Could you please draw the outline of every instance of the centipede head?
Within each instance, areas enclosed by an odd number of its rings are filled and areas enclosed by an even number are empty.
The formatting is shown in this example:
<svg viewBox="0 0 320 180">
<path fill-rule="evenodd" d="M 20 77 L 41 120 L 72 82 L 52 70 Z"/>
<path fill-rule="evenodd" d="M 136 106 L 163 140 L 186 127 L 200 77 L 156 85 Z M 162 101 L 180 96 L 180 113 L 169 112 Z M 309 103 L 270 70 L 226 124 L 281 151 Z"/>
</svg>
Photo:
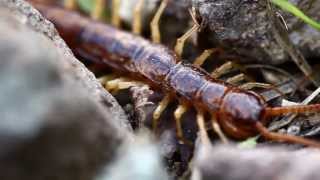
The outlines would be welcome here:
<svg viewBox="0 0 320 180">
<path fill-rule="evenodd" d="M 217 114 L 217 119 L 226 133 L 230 136 L 239 139 L 250 137 L 258 133 L 256 126 L 255 128 L 257 122 L 262 122 L 263 124 L 264 119 L 265 103 L 263 99 L 258 95 L 252 92 L 245 92 L 237 90 L 230 90 L 224 97 L 221 102 L 220 109 Z"/>
<path fill-rule="evenodd" d="M 225 119 L 235 121 L 246 124 L 252 124 L 262 120 L 264 115 L 265 103 L 259 96 L 254 93 L 250 92 L 230 91 L 232 92 L 227 93 L 223 99 L 221 103 L 221 107 L 219 113 L 219 117 Z"/>
</svg>

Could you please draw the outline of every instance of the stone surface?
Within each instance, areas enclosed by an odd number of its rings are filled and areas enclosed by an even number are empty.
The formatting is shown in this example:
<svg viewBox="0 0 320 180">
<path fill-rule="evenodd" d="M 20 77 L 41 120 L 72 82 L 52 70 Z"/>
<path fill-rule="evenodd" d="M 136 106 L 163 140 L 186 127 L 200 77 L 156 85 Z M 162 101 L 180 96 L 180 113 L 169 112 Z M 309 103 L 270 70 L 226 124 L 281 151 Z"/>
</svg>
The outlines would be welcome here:
<svg viewBox="0 0 320 180">
<path fill-rule="evenodd" d="M 119 151 L 119 155 L 112 166 L 101 173 L 96 180 L 133 180 L 131 179 L 140 180 L 168 180 L 170 179 L 167 173 L 163 167 L 163 161 L 159 155 L 159 146 L 153 143 L 154 139 L 150 138 L 152 135 L 150 132 L 144 131 L 139 133 L 134 143 L 130 143 L 123 145 Z"/>
<path fill-rule="evenodd" d="M 68 77 L 73 79 L 79 81 L 83 88 L 87 90 L 96 101 L 98 101 L 105 106 L 105 109 L 111 110 L 112 116 L 117 119 L 121 126 L 125 126 L 126 128 L 131 129 L 126 116 L 124 112 L 113 97 L 113 96 L 106 91 L 104 89 L 91 72 L 89 72 L 85 66 L 78 60 L 74 57 L 70 49 L 66 46 L 65 42 L 61 39 L 54 27 L 52 23 L 51 23 L 41 16 L 39 12 L 33 8 L 30 4 L 22 0 L 0 0 L 0 6 L 10 10 L 17 18 L 20 23 L 24 24 L 33 30 L 45 36 L 50 39 L 54 46 L 57 52 L 61 58 L 57 58 L 57 62 L 64 74 L 69 74 Z"/>
<path fill-rule="evenodd" d="M 47 179 L 78 179 L 94 179 L 101 168 L 109 165 L 113 160 L 120 146 L 132 140 L 131 129 L 128 125 L 123 111 L 111 95 L 104 91 L 95 78 L 81 63 L 74 58 L 64 43 L 59 37 L 51 24 L 40 16 L 33 8 L 23 1 L 13 1 L 0 0 L 0 53 L 1 57 L 0 76 L 0 114 L 1 118 L 0 125 L 0 179 L 24 179 L 28 180 Z"/>
<path fill-rule="evenodd" d="M 206 22 L 204 23 L 209 29 L 209 41 L 224 47 L 243 57 L 243 61 L 249 62 L 248 60 L 271 64 L 279 64 L 289 60 L 288 49 L 279 43 L 279 39 L 277 39 L 274 29 L 275 28 L 280 32 L 283 39 L 287 44 L 292 45 L 300 50 L 306 58 L 319 57 L 320 32 L 305 24 L 289 13 L 284 12 L 280 10 L 274 9 L 278 14 L 279 21 L 282 15 L 285 22 L 288 26 L 288 32 L 285 28 L 284 24 L 280 27 L 274 27 L 273 23 L 267 8 L 267 1 L 226 0 L 211 1 L 205 0 L 192 0 L 194 5 L 199 13 L 199 16 Z M 314 1 L 302 0 L 296 1 L 290 1 L 295 4 L 307 14 L 314 19 L 319 21 L 319 13 L 320 5 Z M 208 39 L 208 32 L 204 32 L 204 36 Z M 283 37 L 288 36 L 289 41 Z"/>
<path fill-rule="evenodd" d="M 194 162 L 192 180 L 209 180 L 213 179 L 226 180 L 257 180 L 255 179 L 264 180 L 279 180 L 283 179 L 298 180 L 304 179 L 305 180 L 312 180 L 319 179 L 320 175 L 319 169 L 320 165 L 320 151 L 316 149 L 307 149 L 292 151 L 294 150 L 275 148 L 266 148 L 242 149 L 234 146 L 216 145 L 214 146 L 202 146 L 196 153 Z"/>
</svg>

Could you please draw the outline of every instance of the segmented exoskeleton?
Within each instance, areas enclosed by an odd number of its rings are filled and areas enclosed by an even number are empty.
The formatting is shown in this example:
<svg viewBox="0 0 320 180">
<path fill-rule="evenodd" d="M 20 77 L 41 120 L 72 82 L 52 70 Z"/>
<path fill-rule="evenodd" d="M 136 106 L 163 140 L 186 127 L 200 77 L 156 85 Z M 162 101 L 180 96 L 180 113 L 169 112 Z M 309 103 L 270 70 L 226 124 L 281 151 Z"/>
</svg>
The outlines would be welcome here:
<svg viewBox="0 0 320 180">
<path fill-rule="evenodd" d="M 236 138 L 246 138 L 260 133 L 264 136 L 269 139 L 299 143 L 312 146 L 320 147 L 320 143 L 299 137 L 269 132 L 264 126 L 268 121 L 271 116 L 277 116 L 289 113 L 295 113 L 316 112 L 320 111 L 320 104 L 282 107 L 267 107 L 266 103 L 262 97 L 251 91 L 246 90 L 250 85 L 239 87 L 233 85 L 216 79 L 218 75 L 213 76 L 199 67 L 214 50 L 207 50 L 196 60 L 194 64 L 184 64 L 181 60 L 180 56 L 182 52 L 184 42 L 190 35 L 190 34 L 198 29 L 199 25 L 196 23 L 185 35 L 178 39 L 175 52 L 160 44 L 160 36 L 158 28 L 158 23 L 160 16 L 168 1 L 164 0 L 161 5 L 152 23 L 152 35 L 153 43 L 137 35 L 140 31 L 139 23 L 135 23 L 135 34 L 129 33 L 80 15 L 76 12 L 56 7 L 50 7 L 38 4 L 34 4 L 36 8 L 40 10 L 43 15 L 53 22 L 61 35 L 67 43 L 72 49 L 74 53 L 92 60 L 102 62 L 111 67 L 119 73 L 123 73 L 136 80 L 142 81 L 148 84 L 152 87 L 163 91 L 167 94 L 154 112 L 154 126 L 156 127 L 157 122 L 162 112 L 172 98 L 178 98 L 181 103 L 175 112 L 175 119 L 177 123 L 178 136 L 182 136 L 180 121 L 182 115 L 187 111 L 190 106 L 194 106 L 197 110 L 197 122 L 199 126 L 201 138 L 204 141 L 208 142 L 208 138 L 206 132 L 204 122 L 204 113 L 210 113 L 215 130 L 219 133 L 221 138 L 225 139 L 218 126 L 220 125 L 225 133 Z M 113 85 L 119 86 L 119 84 L 126 82 L 122 79 L 113 80 L 113 83 L 108 85 L 111 90 Z M 119 26 L 119 17 L 115 14 L 113 17 L 113 24 Z M 140 0 L 138 4 L 135 12 L 139 12 L 144 0 Z M 135 13 L 135 20 L 139 21 L 139 13 Z M 114 0 L 113 3 L 117 4 L 120 0 Z M 97 10 L 94 14 L 99 14 L 101 10 Z"/>
</svg>

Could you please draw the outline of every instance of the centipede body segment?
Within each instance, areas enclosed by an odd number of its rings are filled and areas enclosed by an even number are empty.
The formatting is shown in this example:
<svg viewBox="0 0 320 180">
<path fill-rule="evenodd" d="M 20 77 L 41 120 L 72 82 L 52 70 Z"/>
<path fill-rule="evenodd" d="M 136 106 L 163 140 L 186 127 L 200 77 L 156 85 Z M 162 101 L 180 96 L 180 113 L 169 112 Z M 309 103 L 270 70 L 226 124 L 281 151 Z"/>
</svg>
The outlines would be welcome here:
<svg viewBox="0 0 320 180">
<path fill-rule="evenodd" d="M 128 75 L 130 78 L 144 82 L 153 88 L 160 89 L 167 94 L 154 113 L 155 119 L 159 118 L 163 110 L 172 98 L 177 98 L 182 103 L 174 113 L 177 124 L 179 127 L 181 117 L 188 109 L 191 105 L 198 110 L 197 121 L 199 126 L 201 141 L 208 141 L 204 124 L 204 114 L 209 113 L 212 118 L 213 127 L 219 131 L 219 124 L 226 135 L 241 139 L 253 136 L 260 133 L 267 138 L 274 140 L 290 142 L 313 146 L 320 147 L 320 143 L 299 137 L 279 134 L 270 132 L 264 127 L 268 122 L 268 118 L 288 113 L 316 112 L 320 112 L 320 105 L 285 107 L 278 107 L 276 108 L 268 107 L 262 97 L 255 93 L 235 86 L 231 84 L 217 79 L 221 73 L 218 69 L 211 75 L 199 67 L 213 51 L 209 50 L 197 59 L 195 65 L 185 64 L 181 61 L 181 57 L 184 42 L 198 27 L 197 23 L 179 40 L 174 51 L 160 44 L 160 34 L 157 27 L 161 14 L 168 0 L 163 0 L 159 10 L 156 14 L 156 18 L 152 22 L 152 38 L 154 42 L 151 42 L 141 37 L 115 28 L 97 21 L 84 17 L 77 13 L 56 7 L 49 7 L 42 5 L 34 4 L 47 18 L 53 22 L 61 35 L 76 54 L 82 57 L 95 61 L 103 62 L 118 72 Z M 119 18 L 116 14 L 112 23 L 117 27 L 119 24 Z M 178 132 L 178 136 L 182 136 L 181 132 L 177 126 Z M 220 130 L 220 137 L 226 139 Z M 120 0 L 115 0 L 114 3 L 118 3 Z M 131 86 L 128 83 L 126 87 Z"/>
</svg>

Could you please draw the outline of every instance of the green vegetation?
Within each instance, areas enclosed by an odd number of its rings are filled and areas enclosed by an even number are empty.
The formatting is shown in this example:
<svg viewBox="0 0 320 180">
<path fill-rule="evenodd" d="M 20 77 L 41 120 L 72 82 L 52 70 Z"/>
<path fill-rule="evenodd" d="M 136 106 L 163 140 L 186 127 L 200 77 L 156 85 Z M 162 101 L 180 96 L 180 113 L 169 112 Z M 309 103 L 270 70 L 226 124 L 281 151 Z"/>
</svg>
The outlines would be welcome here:
<svg viewBox="0 0 320 180">
<path fill-rule="evenodd" d="M 313 20 L 309 17 L 307 16 L 299 9 L 294 5 L 287 0 L 272 0 L 270 1 L 284 10 L 289 12 L 291 13 L 297 17 L 301 19 L 306 23 L 313 27 L 314 28 L 318 30 L 320 30 L 320 23 L 317 22 Z"/>
</svg>

